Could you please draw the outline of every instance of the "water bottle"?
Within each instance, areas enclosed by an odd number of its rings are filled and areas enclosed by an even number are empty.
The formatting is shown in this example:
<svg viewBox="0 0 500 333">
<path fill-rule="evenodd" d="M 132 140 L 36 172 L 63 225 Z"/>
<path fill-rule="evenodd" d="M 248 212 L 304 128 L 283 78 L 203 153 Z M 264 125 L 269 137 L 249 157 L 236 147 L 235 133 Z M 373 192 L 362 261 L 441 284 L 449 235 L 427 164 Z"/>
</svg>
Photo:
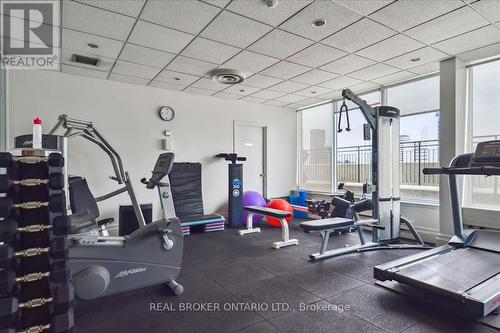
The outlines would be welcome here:
<svg viewBox="0 0 500 333">
<path fill-rule="evenodd" d="M 33 130 L 33 134 L 32 147 L 35 149 L 42 149 L 42 120 L 37 117 L 34 121 Z"/>
</svg>

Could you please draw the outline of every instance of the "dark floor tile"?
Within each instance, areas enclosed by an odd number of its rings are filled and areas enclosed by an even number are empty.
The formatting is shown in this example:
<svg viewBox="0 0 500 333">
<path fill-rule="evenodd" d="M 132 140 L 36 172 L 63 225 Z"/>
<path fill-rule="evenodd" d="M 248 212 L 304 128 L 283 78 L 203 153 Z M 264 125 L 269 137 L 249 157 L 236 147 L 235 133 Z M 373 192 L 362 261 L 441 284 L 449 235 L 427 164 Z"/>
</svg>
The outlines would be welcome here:
<svg viewBox="0 0 500 333">
<path fill-rule="evenodd" d="M 271 319 L 270 322 L 282 332 L 341 332 L 345 333 L 350 332 L 384 332 L 383 330 L 347 312 L 340 313 L 331 309 L 325 308 L 325 310 L 320 310 L 314 311 L 310 310 L 293 312 Z M 326 307 L 332 305 L 325 301 L 317 302 L 318 305 Z"/>
<path fill-rule="evenodd" d="M 257 324 L 239 331 L 236 332 L 240 333 L 268 333 L 279 332 L 276 328 L 272 326 L 269 322 L 264 321 L 262 322 Z"/>
<path fill-rule="evenodd" d="M 208 275 L 223 286 L 228 285 L 247 284 L 245 283 L 252 282 L 262 280 L 274 277 L 275 275 L 268 271 L 255 265 L 245 261 L 241 260 L 235 260 L 230 264 L 225 266 L 208 272 Z"/>
<path fill-rule="evenodd" d="M 425 321 L 419 322 L 407 329 L 402 332 L 405 333 L 447 333 L 451 332 L 458 333 L 490 333 L 499 332 L 478 323 L 468 322 L 464 323 L 460 320 L 454 320 L 453 322 L 447 321 Z"/>
<path fill-rule="evenodd" d="M 249 261 L 254 264 L 277 275 L 283 275 L 298 272 L 309 267 L 313 266 L 313 263 L 298 257 L 281 252 L 278 250 L 273 250 L 274 252 L 267 255 L 255 257 L 250 258 Z"/>
</svg>

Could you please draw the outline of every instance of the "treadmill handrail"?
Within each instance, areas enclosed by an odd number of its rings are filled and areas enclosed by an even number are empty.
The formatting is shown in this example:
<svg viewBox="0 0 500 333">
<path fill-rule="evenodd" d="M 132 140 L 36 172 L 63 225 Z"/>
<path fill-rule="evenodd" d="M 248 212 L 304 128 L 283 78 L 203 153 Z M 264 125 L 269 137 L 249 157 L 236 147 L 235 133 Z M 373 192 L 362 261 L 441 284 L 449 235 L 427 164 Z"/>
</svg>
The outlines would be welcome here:
<svg viewBox="0 0 500 333">
<path fill-rule="evenodd" d="M 444 174 L 448 175 L 452 174 L 459 175 L 475 175 L 496 176 L 500 176 L 500 167 L 492 166 L 482 166 L 478 167 L 452 167 L 430 168 L 424 168 L 422 173 L 427 175 L 438 174 Z"/>
</svg>

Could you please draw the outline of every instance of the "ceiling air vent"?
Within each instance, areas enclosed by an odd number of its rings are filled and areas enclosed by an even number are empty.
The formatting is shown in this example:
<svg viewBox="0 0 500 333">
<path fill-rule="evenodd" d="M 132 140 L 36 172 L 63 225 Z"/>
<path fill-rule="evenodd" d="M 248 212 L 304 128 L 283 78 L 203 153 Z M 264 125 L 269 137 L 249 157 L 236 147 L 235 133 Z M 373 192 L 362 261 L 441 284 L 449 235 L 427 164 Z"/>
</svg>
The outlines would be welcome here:
<svg viewBox="0 0 500 333">
<path fill-rule="evenodd" d="M 209 74 L 214 81 L 219 83 L 226 84 L 235 84 L 240 83 L 244 81 L 246 77 L 245 73 L 242 72 L 237 70 L 229 69 L 216 69 L 212 71 Z"/>
<path fill-rule="evenodd" d="M 74 62 L 92 66 L 97 66 L 100 60 L 97 58 L 93 58 L 81 55 L 73 54 L 71 61 Z"/>
</svg>

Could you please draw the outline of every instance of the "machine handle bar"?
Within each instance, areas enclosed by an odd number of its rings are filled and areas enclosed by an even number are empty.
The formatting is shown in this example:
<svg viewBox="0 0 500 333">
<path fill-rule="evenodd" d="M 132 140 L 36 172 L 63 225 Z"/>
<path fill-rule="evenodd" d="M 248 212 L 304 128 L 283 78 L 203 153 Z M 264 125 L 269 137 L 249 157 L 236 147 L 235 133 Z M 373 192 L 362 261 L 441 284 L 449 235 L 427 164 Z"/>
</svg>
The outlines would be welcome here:
<svg viewBox="0 0 500 333">
<path fill-rule="evenodd" d="M 459 174 L 466 175 L 486 175 L 484 176 L 500 175 L 500 167 L 492 166 L 483 166 L 479 167 L 453 167 L 431 168 L 423 168 L 423 174 L 431 175 L 434 174 L 454 174 L 461 175 Z"/>
</svg>

